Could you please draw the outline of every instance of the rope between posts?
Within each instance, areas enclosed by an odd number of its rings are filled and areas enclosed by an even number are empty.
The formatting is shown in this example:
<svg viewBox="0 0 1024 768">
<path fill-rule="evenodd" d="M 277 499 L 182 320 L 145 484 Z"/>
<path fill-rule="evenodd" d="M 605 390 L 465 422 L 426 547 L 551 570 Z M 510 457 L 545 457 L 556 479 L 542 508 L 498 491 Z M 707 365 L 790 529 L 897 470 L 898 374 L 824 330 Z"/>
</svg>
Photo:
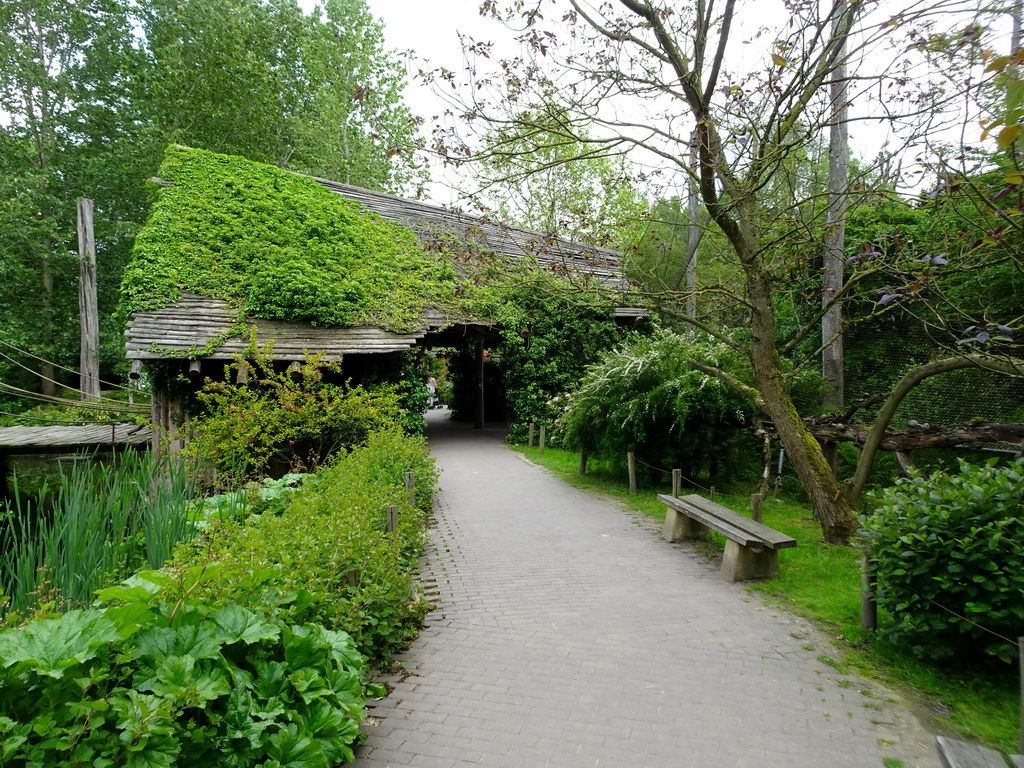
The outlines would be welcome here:
<svg viewBox="0 0 1024 768">
<path fill-rule="evenodd" d="M 656 471 L 661 472 L 671 477 L 672 471 L 655 466 L 636 458 L 634 454 L 634 461 Z M 681 479 L 691 486 L 711 493 L 712 489 L 704 486 L 688 477 L 681 475 Z"/>
<path fill-rule="evenodd" d="M 943 605 L 913 590 L 910 590 L 917 596 L 928 601 L 937 607 L 949 613 L 979 629 L 1004 641 L 1016 647 L 1018 643 L 963 616 Z"/>
</svg>

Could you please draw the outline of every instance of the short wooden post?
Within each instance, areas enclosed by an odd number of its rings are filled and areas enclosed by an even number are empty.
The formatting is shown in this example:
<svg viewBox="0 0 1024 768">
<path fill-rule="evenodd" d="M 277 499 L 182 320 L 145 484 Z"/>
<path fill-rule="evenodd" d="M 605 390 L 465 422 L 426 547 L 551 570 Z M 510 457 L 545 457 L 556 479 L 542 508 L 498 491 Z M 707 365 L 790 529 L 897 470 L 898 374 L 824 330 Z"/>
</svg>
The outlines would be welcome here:
<svg viewBox="0 0 1024 768">
<path fill-rule="evenodd" d="M 637 491 L 636 476 L 635 454 L 632 450 L 627 453 L 627 466 L 628 470 L 629 492 L 634 495 Z"/>
<path fill-rule="evenodd" d="M 540 427 L 539 434 L 538 455 L 542 455 L 544 454 L 546 435 L 546 426 L 542 424 Z"/>
<path fill-rule="evenodd" d="M 533 447 L 534 439 L 535 423 L 530 421 L 528 431 L 528 447 Z"/>
<path fill-rule="evenodd" d="M 415 477 L 413 472 L 405 472 L 405 486 L 408 496 L 410 504 L 414 509 L 416 505 L 415 492 Z"/>
<path fill-rule="evenodd" d="M 877 609 L 870 572 L 870 560 L 867 551 L 863 551 L 861 563 L 861 625 L 863 629 L 874 630 L 877 626 Z"/>
<path fill-rule="evenodd" d="M 398 524 L 398 511 L 399 509 L 397 505 L 389 505 L 387 508 L 387 528 L 389 533 L 393 533 L 397 530 Z"/>
<path fill-rule="evenodd" d="M 763 497 L 760 493 L 751 495 L 751 519 L 757 522 L 762 522 L 762 511 Z"/>
<path fill-rule="evenodd" d="M 672 497 L 678 498 L 681 493 L 681 486 L 682 476 L 681 469 L 672 469 Z"/>
<path fill-rule="evenodd" d="M 581 449 L 579 455 L 579 465 L 578 472 L 581 476 L 586 474 L 587 460 L 587 455 L 585 450 Z"/>
<path fill-rule="evenodd" d="M 247 383 L 249 376 L 249 366 L 245 361 L 241 361 L 238 366 L 236 377 L 236 384 L 242 384 Z"/>
<path fill-rule="evenodd" d="M 710 490 L 710 500 L 715 503 L 716 497 L 716 491 L 714 486 L 711 486 L 709 490 Z"/>
</svg>

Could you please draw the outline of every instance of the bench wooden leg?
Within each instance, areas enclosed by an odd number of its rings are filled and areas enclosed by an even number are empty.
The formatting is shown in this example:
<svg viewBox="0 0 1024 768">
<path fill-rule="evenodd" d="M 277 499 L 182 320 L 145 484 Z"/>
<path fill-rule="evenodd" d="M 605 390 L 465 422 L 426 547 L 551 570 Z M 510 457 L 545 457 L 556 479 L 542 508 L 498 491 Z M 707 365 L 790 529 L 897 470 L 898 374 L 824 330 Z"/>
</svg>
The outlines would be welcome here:
<svg viewBox="0 0 1024 768">
<path fill-rule="evenodd" d="M 709 528 L 671 507 L 666 506 L 666 516 L 663 531 L 663 538 L 670 543 L 683 539 L 693 539 L 710 540 L 711 532 Z"/>
<path fill-rule="evenodd" d="M 769 577 L 778 573 L 779 569 L 778 551 L 774 549 L 766 548 L 759 550 L 743 546 L 730 539 L 726 543 L 726 548 L 721 567 L 721 575 L 729 581 L 742 581 Z"/>
</svg>

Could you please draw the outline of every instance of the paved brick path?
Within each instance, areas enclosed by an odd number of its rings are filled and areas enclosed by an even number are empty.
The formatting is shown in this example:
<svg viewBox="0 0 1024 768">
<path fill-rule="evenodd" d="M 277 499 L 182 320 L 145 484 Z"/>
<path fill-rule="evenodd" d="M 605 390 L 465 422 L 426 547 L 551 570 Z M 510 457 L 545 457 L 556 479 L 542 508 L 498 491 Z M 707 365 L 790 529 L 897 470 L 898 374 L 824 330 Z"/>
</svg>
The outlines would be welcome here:
<svg viewBox="0 0 1024 768">
<path fill-rule="evenodd" d="M 881 768 L 883 756 L 902 759 L 906 768 L 938 766 L 932 742 L 911 713 L 874 684 L 840 675 L 817 658 L 834 652 L 826 638 L 802 620 L 775 609 L 739 585 L 722 582 L 715 566 L 685 545 L 671 546 L 614 502 L 577 491 L 502 446 L 500 433 L 434 424 L 430 441 L 444 475 L 424 578 L 436 582 L 439 603 L 424 632 L 403 658 L 408 673 L 393 680 L 394 692 L 375 707 L 356 765 L 362 768 L 461 768 L 470 766 L 628 768 Z"/>
</svg>

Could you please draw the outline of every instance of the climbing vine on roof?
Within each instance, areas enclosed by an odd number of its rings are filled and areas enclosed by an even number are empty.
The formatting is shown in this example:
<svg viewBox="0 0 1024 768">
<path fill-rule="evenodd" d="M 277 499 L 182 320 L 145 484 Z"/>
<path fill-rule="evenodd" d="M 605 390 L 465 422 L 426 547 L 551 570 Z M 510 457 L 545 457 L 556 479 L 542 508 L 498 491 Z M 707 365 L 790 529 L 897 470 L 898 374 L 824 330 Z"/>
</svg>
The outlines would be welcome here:
<svg viewBox="0 0 1024 768">
<path fill-rule="evenodd" d="M 122 285 L 122 312 L 126 318 L 133 312 L 162 308 L 176 302 L 184 291 L 227 300 L 249 316 L 273 320 L 300 321 L 326 326 L 370 324 L 398 331 L 411 329 L 426 307 L 442 308 L 456 292 L 456 275 L 447 261 L 423 250 L 412 232 L 319 185 L 315 180 L 242 158 L 171 145 L 158 174 L 170 185 L 158 189 L 147 224 L 138 236 Z"/>
</svg>

